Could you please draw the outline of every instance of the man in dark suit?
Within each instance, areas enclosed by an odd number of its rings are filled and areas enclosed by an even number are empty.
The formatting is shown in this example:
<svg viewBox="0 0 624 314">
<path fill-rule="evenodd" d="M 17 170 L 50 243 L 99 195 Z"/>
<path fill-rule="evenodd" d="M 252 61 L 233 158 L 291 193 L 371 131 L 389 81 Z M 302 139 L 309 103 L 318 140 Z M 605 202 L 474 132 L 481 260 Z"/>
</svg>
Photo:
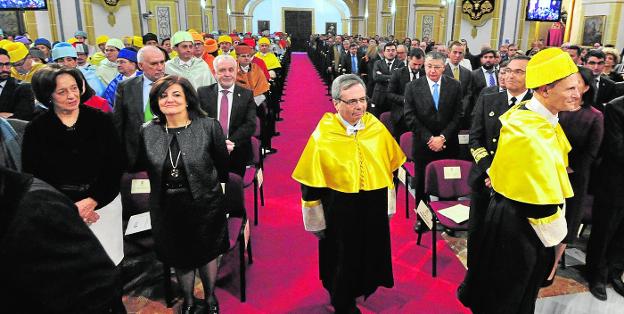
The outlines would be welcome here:
<svg viewBox="0 0 624 314">
<path fill-rule="evenodd" d="M 491 187 L 490 181 L 486 172 L 492 163 L 497 147 L 500 130 L 502 126 L 499 117 L 513 106 L 521 102 L 531 99 L 532 94 L 525 86 L 525 76 L 527 64 L 530 58 L 521 54 L 511 58 L 507 67 L 508 73 L 506 77 L 507 91 L 491 93 L 483 93 L 479 96 L 473 112 L 469 138 L 469 144 L 471 153 L 476 165 L 472 170 L 469 176 L 469 182 L 473 192 L 471 198 L 468 237 L 468 270 L 464 284 L 469 285 L 470 275 L 470 269 L 474 260 L 473 256 L 479 254 L 479 244 L 475 235 L 481 228 L 489 202 Z"/>
<path fill-rule="evenodd" d="M 376 61 L 373 68 L 373 80 L 375 81 L 375 85 L 372 98 L 371 112 L 378 117 L 384 112 L 390 110 L 390 106 L 386 102 L 388 91 L 389 82 L 392 76 L 392 72 L 405 66 L 404 63 L 396 58 L 396 46 L 393 42 L 389 42 L 384 46 L 383 51 L 384 58 Z"/>
<path fill-rule="evenodd" d="M 123 143 L 124 150 L 128 168 L 133 167 L 136 161 L 139 147 L 139 132 L 143 123 L 152 120 L 152 114 L 149 108 L 149 93 L 152 83 L 165 75 L 164 71 L 165 65 L 165 57 L 162 51 L 155 46 L 147 45 L 139 50 L 137 57 L 139 68 L 143 71 L 143 75 L 139 76 L 120 82 L 116 91 L 113 116 L 113 121 Z"/>
<path fill-rule="evenodd" d="M 605 59 L 605 54 L 599 50 L 592 50 L 587 53 L 587 59 L 586 66 L 592 71 L 596 81 L 595 85 L 597 92 L 594 101 L 592 105 L 597 109 L 603 112 L 606 104 L 611 100 L 616 97 L 615 90 L 615 82 L 614 82 L 606 76 L 602 74 L 604 69 Z"/>
<path fill-rule="evenodd" d="M 621 279 L 624 269 L 624 168 L 622 162 L 624 158 L 624 96 L 612 100 L 604 109 L 605 131 L 604 136 L 602 162 L 599 170 L 602 186 L 595 192 L 595 201 L 592 213 L 592 230 L 588 244 L 587 257 L 587 266 L 590 291 L 595 297 L 601 300 L 607 300 L 606 287 L 607 282 L 611 283 L 615 291 L 624 296 L 624 284 Z"/>
<path fill-rule="evenodd" d="M 415 161 L 416 185 L 416 200 L 422 200 L 423 193 L 424 171 L 426 165 L 431 161 L 448 158 L 457 158 L 458 148 L 458 130 L 461 107 L 462 93 L 460 83 L 453 79 L 443 75 L 445 58 L 443 54 L 436 52 L 429 52 L 425 58 L 425 66 L 426 76 L 407 84 L 405 95 L 405 118 L 408 129 L 413 132 L 413 150 Z"/>
<path fill-rule="evenodd" d="M 449 47 L 449 56 L 448 61 L 450 62 L 446 64 L 443 74 L 458 80 L 461 84 L 463 97 L 462 101 L 461 124 L 461 128 L 469 128 L 470 124 L 470 114 L 472 110 L 471 96 L 472 82 L 472 76 L 470 70 L 460 65 L 460 63 L 464 58 L 465 48 L 460 41 L 453 41 Z"/>
<path fill-rule="evenodd" d="M 421 76 L 425 76 L 423 64 L 424 64 L 424 54 L 422 50 L 418 48 L 410 49 L 407 59 L 408 59 L 408 66 L 393 72 L 389 85 L 388 92 L 388 99 L 391 103 L 391 120 L 394 127 L 394 132 L 393 136 L 398 140 L 402 134 L 408 130 L 404 117 L 404 97 L 406 85 L 412 81 L 418 80 Z"/>
<path fill-rule="evenodd" d="M 481 59 L 481 67 L 478 68 L 472 71 L 472 80 L 471 103 L 475 102 L 481 91 L 484 88 L 498 85 L 497 76 L 499 75 L 495 69 L 496 53 L 493 49 L 487 49 L 482 51 L 480 61 Z"/>
<path fill-rule="evenodd" d="M 246 167 L 253 158 L 251 140 L 256 127 L 256 108 L 252 91 L 241 87 L 235 84 L 238 67 L 235 59 L 228 55 L 220 55 L 214 60 L 217 83 L 199 88 L 198 91 L 201 107 L 212 118 L 219 120 L 226 136 L 226 144 L 230 153 L 230 171 L 244 177 Z"/>
<path fill-rule="evenodd" d="M 349 54 L 344 54 L 341 58 L 341 66 L 340 66 L 342 73 L 340 74 L 353 74 L 360 75 L 362 67 L 362 63 L 361 56 L 358 52 L 358 44 L 352 43 L 349 48 Z"/>
<path fill-rule="evenodd" d="M 12 118 L 24 120 L 29 120 L 33 118 L 34 110 L 34 98 L 30 83 L 19 84 L 15 79 L 11 77 L 10 68 L 11 68 L 10 59 L 8 53 L 5 49 L 0 48 L 0 117 L 7 118 Z"/>
</svg>

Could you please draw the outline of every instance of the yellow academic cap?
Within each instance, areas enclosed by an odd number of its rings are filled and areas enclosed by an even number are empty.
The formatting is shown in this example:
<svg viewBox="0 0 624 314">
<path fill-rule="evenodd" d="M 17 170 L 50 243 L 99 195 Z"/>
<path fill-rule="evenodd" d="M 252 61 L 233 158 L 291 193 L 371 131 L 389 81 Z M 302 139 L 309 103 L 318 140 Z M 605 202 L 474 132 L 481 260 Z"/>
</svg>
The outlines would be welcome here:
<svg viewBox="0 0 624 314">
<path fill-rule="evenodd" d="M 564 78 L 570 75 L 578 72 L 578 67 L 571 58 L 568 53 L 559 48 L 548 48 L 540 51 L 531 58 L 527 65 L 526 72 L 526 87 L 532 89 L 543 86 Z"/>
<path fill-rule="evenodd" d="M 12 42 L 10 43 L 5 45 L 4 48 L 8 52 L 10 60 L 11 63 L 15 63 L 18 62 L 23 59 L 29 54 L 29 50 L 28 49 L 23 43 L 19 42 Z"/>
</svg>

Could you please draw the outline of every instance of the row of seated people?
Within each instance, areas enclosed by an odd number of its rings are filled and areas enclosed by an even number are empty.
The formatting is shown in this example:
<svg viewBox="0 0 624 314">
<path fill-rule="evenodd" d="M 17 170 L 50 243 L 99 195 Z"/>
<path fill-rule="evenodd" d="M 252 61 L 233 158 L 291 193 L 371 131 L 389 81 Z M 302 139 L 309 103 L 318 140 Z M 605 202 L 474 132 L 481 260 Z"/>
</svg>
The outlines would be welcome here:
<svg viewBox="0 0 624 314">
<path fill-rule="evenodd" d="M 368 108 L 385 123 L 398 141 L 402 133 L 413 132 L 412 154 L 415 168 L 414 180 L 411 184 L 416 190 L 416 201 L 423 198 L 424 167 L 432 161 L 444 159 L 467 159 L 476 162 L 470 177 L 472 190 L 469 234 L 469 269 L 471 265 L 470 256 L 479 255 L 479 248 L 470 241 L 471 235 L 480 228 L 489 203 L 491 187 L 487 171 L 495 155 L 501 126 L 499 117 L 513 106 L 530 102 L 533 92 L 526 87 L 525 76 L 529 55 L 516 55 L 498 64 L 497 52 L 490 49 L 481 52 L 481 68 L 471 71 L 463 66 L 464 43 L 452 42 L 448 48 L 448 54 L 434 50 L 425 55 L 421 48 L 412 48 L 404 59 L 397 55 L 395 42 L 387 42 L 380 51 L 381 59 L 375 62 L 372 78 L 373 90 Z M 566 215 L 569 235 L 558 248 L 558 258 L 566 246 L 575 242 L 584 213 L 583 209 L 588 193 L 592 194 L 603 187 L 599 179 L 599 162 L 609 150 L 607 141 L 602 142 L 603 134 L 610 131 L 603 121 L 603 113 L 613 104 L 616 109 L 624 94 L 624 86 L 603 75 L 605 55 L 600 49 L 588 52 L 579 68 L 582 79 L 579 83 L 583 96 L 579 101 L 576 111 L 560 113 L 558 119 L 572 146 L 570 156 L 570 176 L 576 195 L 567 201 Z M 609 230 L 605 232 L 592 232 L 588 254 L 590 289 L 597 298 L 604 299 L 606 249 L 612 241 L 621 241 L 623 235 L 604 220 L 594 221 L 593 230 Z M 324 50 L 331 46 L 317 42 L 311 44 L 309 52 L 319 72 L 325 71 L 331 55 Z M 362 60 L 357 54 L 357 44 L 349 43 L 353 60 Z M 615 214 L 614 209 L 594 206 L 594 212 Z M 575 51 L 567 50 L 572 58 Z M 620 127 L 611 125 L 613 131 Z M 338 66 L 349 71 L 350 67 Z M 620 240 L 613 239 L 615 234 Z"/>
</svg>

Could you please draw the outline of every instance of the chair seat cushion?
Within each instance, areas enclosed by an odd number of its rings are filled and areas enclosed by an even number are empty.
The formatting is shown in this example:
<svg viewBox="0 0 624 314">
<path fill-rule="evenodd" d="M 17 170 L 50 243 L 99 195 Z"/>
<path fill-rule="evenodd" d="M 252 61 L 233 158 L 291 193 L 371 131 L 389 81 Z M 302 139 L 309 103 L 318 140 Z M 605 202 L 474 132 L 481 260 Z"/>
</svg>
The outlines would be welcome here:
<svg viewBox="0 0 624 314">
<path fill-rule="evenodd" d="M 436 215 L 440 224 L 445 227 L 449 229 L 460 231 L 467 230 L 468 226 L 468 220 L 460 224 L 455 223 L 454 221 L 441 214 L 437 213 L 441 210 L 458 204 L 461 204 L 470 207 L 470 200 L 461 200 L 459 201 L 433 201 L 429 203 L 430 207 L 432 208 Z"/>
<path fill-rule="evenodd" d="M 229 236 L 230 248 L 234 248 L 236 245 L 236 243 L 242 227 L 243 227 L 243 218 L 231 217 L 228 220 L 228 228 Z"/>
</svg>

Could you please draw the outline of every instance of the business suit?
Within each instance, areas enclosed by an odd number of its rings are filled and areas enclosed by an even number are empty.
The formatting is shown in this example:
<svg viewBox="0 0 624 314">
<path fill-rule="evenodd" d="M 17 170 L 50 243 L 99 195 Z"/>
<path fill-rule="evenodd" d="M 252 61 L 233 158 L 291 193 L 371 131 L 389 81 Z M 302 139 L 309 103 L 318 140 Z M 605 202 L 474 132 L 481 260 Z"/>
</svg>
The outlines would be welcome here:
<svg viewBox="0 0 624 314">
<path fill-rule="evenodd" d="M 144 122 L 144 109 L 148 100 L 143 100 L 143 85 L 144 77 L 142 75 L 120 82 L 117 88 L 115 98 L 115 103 L 113 115 L 113 122 L 122 142 L 122 145 L 127 162 L 126 169 L 133 167 L 137 159 L 139 145 L 140 129 Z"/>
<path fill-rule="evenodd" d="M 589 276 L 590 288 L 596 283 L 606 283 L 609 277 L 613 278 L 621 275 L 624 268 L 624 221 L 624 167 L 622 163 L 624 159 L 624 96 L 613 100 L 605 107 L 604 118 L 605 123 L 602 161 L 599 171 L 602 183 L 601 188 L 596 191 L 592 217 L 593 221 L 592 230 L 588 244 L 587 257 L 587 267 Z"/>
<path fill-rule="evenodd" d="M 333 69 L 335 73 L 338 73 L 338 70 L 340 63 L 341 58 L 345 53 L 342 43 L 337 43 L 335 44 L 329 48 L 329 59 L 333 64 Z"/>
<path fill-rule="evenodd" d="M 342 71 L 341 74 L 354 74 L 358 75 L 362 72 L 363 62 L 359 53 L 355 57 L 357 61 L 357 73 L 352 73 L 352 56 L 349 52 L 348 54 L 344 54 L 342 55 L 340 63 Z"/>
<path fill-rule="evenodd" d="M 0 112 L 9 112 L 14 114 L 10 118 L 25 120 L 32 120 L 34 113 L 34 96 L 30 83 L 18 83 L 15 78 L 9 77 L 6 82 L 0 94 Z"/>
<path fill-rule="evenodd" d="M 457 158 L 458 148 L 458 132 L 462 94 L 460 83 L 454 79 L 441 75 L 439 82 L 440 86 L 438 111 L 436 110 L 434 101 L 426 75 L 406 85 L 404 111 L 407 128 L 413 132 L 413 149 L 416 177 L 418 181 L 417 189 L 417 199 L 421 199 L 424 189 L 424 168 L 431 161 L 449 158 Z M 446 148 L 438 152 L 431 151 L 427 144 L 431 137 L 444 135 Z"/>
<path fill-rule="evenodd" d="M 598 84 L 598 91 L 595 103 L 593 104 L 595 108 L 602 112 L 604 112 L 605 105 L 610 101 L 617 96 L 615 93 L 615 82 L 611 80 L 607 77 L 601 74 Z"/>
<path fill-rule="evenodd" d="M 234 150 L 230 154 L 230 171 L 238 174 L 244 176 L 246 166 L 248 165 L 253 158 L 251 144 L 251 139 L 256 127 L 256 106 L 254 101 L 253 94 L 250 90 L 235 85 L 232 97 L 232 101 L 228 127 L 228 133 L 226 137 L 235 144 Z M 218 104 L 218 97 L 222 97 L 218 90 L 218 82 L 209 86 L 201 87 L 198 90 L 200 105 L 203 110 L 207 112 L 208 116 L 218 120 L 219 119 Z"/>
<path fill-rule="evenodd" d="M 486 171 L 490 166 L 497 148 L 500 131 L 502 126 L 499 117 L 507 111 L 510 107 L 508 100 L 508 93 L 504 90 L 503 92 L 483 94 L 477 100 L 474 110 L 471 115 L 472 119 L 469 138 L 469 147 L 476 164 L 472 169 L 469 175 L 469 182 L 473 192 L 471 198 L 468 237 L 474 241 L 469 241 L 468 268 L 470 269 L 474 260 L 472 257 L 479 253 L 479 243 L 475 243 L 477 238 L 475 235 L 481 228 L 489 202 L 491 189 L 485 187 L 485 180 L 487 177 Z M 516 102 L 517 103 L 531 99 L 533 94 L 528 90 L 524 97 Z"/>
<path fill-rule="evenodd" d="M 404 97 L 406 85 L 411 81 L 410 68 L 408 67 L 403 67 L 393 72 L 389 84 L 387 97 L 390 102 L 391 112 L 391 120 L 393 124 L 395 133 L 393 136 L 398 139 L 402 133 L 409 131 L 405 123 L 404 114 L 404 103 L 405 97 Z M 415 80 L 426 75 L 425 74 L 423 68 L 418 70 Z"/>
<path fill-rule="evenodd" d="M 373 68 L 373 80 L 375 81 L 375 85 L 372 98 L 372 102 L 374 105 L 372 112 L 375 116 L 379 117 L 384 112 L 390 110 L 390 104 L 388 104 L 386 100 L 388 93 L 389 84 L 392 74 L 392 72 L 404 67 L 404 63 L 397 58 L 392 61 L 391 67 L 390 69 L 387 63 L 389 61 L 384 58 L 376 61 Z"/>
<path fill-rule="evenodd" d="M 472 76 L 471 71 L 464 67 L 458 64 L 459 72 L 459 80 L 461 84 L 463 98 L 462 101 L 462 110 L 460 120 L 460 128 L 464 129 L 469 129 L 471 120 L 471 114 L 473 107 L 473 103 L 471 102 L 472 84 Z M 453 72 L 450 64 L 446 64 L 443 74 L 448 76 L 454 78 Z"/>
<path fill-rule="evenodd" d="M 470 104 L 474 104 L 481 92 L 484 88 L 488 87 L 488 79 L 485 75 L 483 71 L 483 67 L 479 67 L 471 72 L 472 76 L 472 80 L 471 84 L 472 88 L 470 97 Z M 493 69 L 493 74 L 497 86 L 499 84 L 498 79 L 498 71 Z"/>
</svg>

